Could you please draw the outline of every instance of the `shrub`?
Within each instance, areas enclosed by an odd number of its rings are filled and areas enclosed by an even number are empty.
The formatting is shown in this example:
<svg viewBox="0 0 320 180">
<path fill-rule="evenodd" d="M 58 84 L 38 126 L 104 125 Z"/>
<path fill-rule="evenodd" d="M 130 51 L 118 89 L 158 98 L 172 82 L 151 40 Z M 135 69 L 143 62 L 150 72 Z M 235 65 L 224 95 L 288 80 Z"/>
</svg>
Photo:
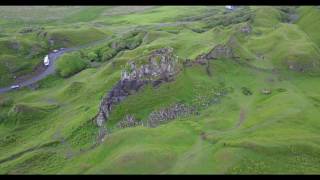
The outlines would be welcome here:
<svg viewBox="0 0 320 180">
<path fill-rule="evenodd" d="M 89 52 L 87 56 L 90 61 L 96 61 L 98 59 L 98 55 L 94 52 Z"/>
<path fill-rule="evenodd" d="M 2 137 L 1 136 L 0 142 L 1 146 L 9 145 L 10 144 L 15 143 L 18 138 L 15 134 L 11 134 L 13 135 L 9 135 Z"/>
<path fill-rule="evenodd" d="M 73 53 L 69 53 L 62 56 L 60 60 L 58 60 L 57 65 L 57 71 L 61 77 L 68 77 L 73 75 L 77 73 L 86 68 L 87 64 L 87 62 L 82 58 L 81 57 L 79 52 L 75 52 Z"/>
<path fill-rule="evenodd" d="M 242 88 L 242 92 L 243 94 L 249 96 L 247 95 L 252 95 L 253 93 L 246 87 L 242 87 L 241 90 Z"/>
<path fill-rule="evenodd" d="M 145 33 L 139 32 L 132 32 L 115 39 L 107 44 L 94 49 L 90 52 L 87 54 L 87 58 L 91 61 L 107 61 L 111 59 L 116 56 L 119 52 L 126 50 L 131 50 L 136 48 L 142 43 Z"/>
<path fill-rule="evenodd" d="M 0 114 L 0 123 L 1 123 L 5 122 L 8 118 L 6 114 Z"/>
</svg>

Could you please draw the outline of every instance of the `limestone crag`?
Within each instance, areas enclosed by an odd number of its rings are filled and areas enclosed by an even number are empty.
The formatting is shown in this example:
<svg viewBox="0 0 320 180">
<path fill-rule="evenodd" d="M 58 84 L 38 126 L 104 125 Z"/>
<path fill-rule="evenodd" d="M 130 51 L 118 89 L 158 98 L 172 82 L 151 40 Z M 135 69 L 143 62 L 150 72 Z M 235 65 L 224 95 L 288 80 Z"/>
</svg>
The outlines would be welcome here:
<svg viewBox="0 0 320 180">
<path fill-rule="evenodd" d="M 96 120 L 97 125 L 101 127 L 107 120 L 112 109 L 112 106 L 122 101 L 128 96 L 135 93 L 145 85 L 150 83 L 154 86 L 157 86 L 163 82 L 167 82 L 173 80 L 175 74 L 178 73 L 177 60 L 173 54 L 172 48 L 164 48 L 155 51 L 149 56 L 147 64 L 144 64 L 139 67 L 132 61 L 128 63 L 128 68 L 122 71 L 121 78 L 118 82 L 106 96 L 102 100 L 100 105 L 100 109 L 98 114 Z"/>
<path fill-rule="evenodd" d="M 172 50 L 173 52 L 172 48 L 165 48 L 154 51 L 149 58 L 147 64 L 145 64 L 138 68 L 136 64 L 133 62 L 129 62 L 130 68 L 129 70 L 123 70 L 122 73 L 121 80 L 143 80 L 141 79 L 148 80 L 167 80 L 171 78 L 175 74 L 177 69 L 176 68 L 177 60 L 173 55 Z"/>
<path fill-rule="evenodd" d="M 108 119 L 110 111 L 112 110 L 112 106 L 120 102 L 126 98 L 129 95 L 139 90 L 143 85 L 148 83 L 147 81 L 143 80 L 128 80 L 124 79 L 126 80 L 120 80 L 107 95 L 103 99 L 100 105 L 100 110 L 96 120 L 96 122 L 98 126 L 102 126 L 104 122 Z"/>
<path fill-rule="evenodd" d="M 186 117 L 186 116 L 194 114 L 198 114 L 198 112 L 195 107 L 186 105 L 184 104 L 179 103 L 157 111 L 152 112 L 149 116 L 148 119 L 148 126 L 151 127 L 155 127 L 164 122 L 172 120 L 180 117 Z"/>
<path fill-rule="evenodd" d="M 185 104 L 179 103 L 167 107 L 159 110 L 157 110 L 152 112 L 148 117 L 146 127 L 155 127 L 165 122 L 179 118 L 185 117 L 189 115 L 199 115 L 199 113 L 194 106 L 190 106 Z M 132 115 L 126 115 L 117 125 L 118 128 L 124 128 L 140 126 L 145 126 L 142 120 L 138 120 Z"/>
<path fill-rule="evenodd" d="M 117 124 L 118 127 L 121 128 L 135 127 L 136 126 L 143 125 L 142 122 L 142 121 L 135 120 L 137 119 L 135 117 L 131 115 L 127 115 L 124 119 Z"/>
</svg>

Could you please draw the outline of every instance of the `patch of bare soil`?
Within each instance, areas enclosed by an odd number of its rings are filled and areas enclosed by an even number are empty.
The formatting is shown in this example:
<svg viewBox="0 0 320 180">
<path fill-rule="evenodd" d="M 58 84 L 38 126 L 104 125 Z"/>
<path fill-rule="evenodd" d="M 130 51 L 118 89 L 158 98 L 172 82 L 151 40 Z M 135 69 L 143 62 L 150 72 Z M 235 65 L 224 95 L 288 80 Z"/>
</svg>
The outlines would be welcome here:
<svg viewBox="0 0 320 180">
<path fill-rule="evenodd" d="M 246 118 L 246 114 L 243 108 L 242 110 L 241 108 L 240 112 L 239 119 L 238 123 L 236 127 L 239 128 L 243 122 L 244 122 Z"/>
</svg>

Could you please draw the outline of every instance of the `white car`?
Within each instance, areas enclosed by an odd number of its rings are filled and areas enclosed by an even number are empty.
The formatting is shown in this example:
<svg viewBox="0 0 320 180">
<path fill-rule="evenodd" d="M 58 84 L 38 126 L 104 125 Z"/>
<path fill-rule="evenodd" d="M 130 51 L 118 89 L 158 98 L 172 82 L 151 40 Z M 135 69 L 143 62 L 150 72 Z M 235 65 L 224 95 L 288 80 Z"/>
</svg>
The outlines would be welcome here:
<svg viewBox="0 0 320 180">
<path fill-rule="evenodd" d="M 14 89 L 20 88 L 20 85 L 13 85 L 9 88 Z"/>
<path fill-rule="evenodd" d="M 56 50 L 53 50 L 54 53 L 58 52 L 58 50 L 54 49 Z"/>
<path fill-rule="evenodd" d="M 229 10 L 234 10 L 234 6 L 228 5 L 224 7 Z"/>
<path fill-rule="evenodd" d="M 43 62 L 45 66 L 49 66 L 50 63 L 48 55 L 46 55 Z"/>
</svg>

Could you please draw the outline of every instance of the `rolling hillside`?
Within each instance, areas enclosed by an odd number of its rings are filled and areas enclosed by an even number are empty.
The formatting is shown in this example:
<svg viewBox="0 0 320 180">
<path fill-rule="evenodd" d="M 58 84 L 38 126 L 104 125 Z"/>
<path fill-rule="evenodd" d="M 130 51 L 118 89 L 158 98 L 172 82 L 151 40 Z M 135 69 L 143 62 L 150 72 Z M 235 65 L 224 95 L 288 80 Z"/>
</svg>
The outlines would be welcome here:
<svg viewBox="0 0 320 180">
<path fill-rule="evenodd" d="M 19 7 L 0 9 L 0 88 L 15 82 L 13 77 L 31 73 L 49 51 L 63 47 L 76 47 L 107 38 L 106 40 L 74 52 L 64 54 L 56 63 L 57 72 L 37 83 L 36 87 L 24 88 L 0 94 L 0 174 L 301 174 L 320 174 L 320 82 L 320 35 L 317 30 L 320 25 L 320 9 L 314 6 L 288 7 L 240 6 L 229 12 L 224 6 L 170 7 L 134 7 L 131 13 L 125 13 L 127 7 L 83 7 L 33 7 L 27 7 L 34 13 L 19 14 Z M 166 65 L 172 63 L 168 71 L 175 71 L 171 79 L 154 79 L 144 74 L 133 82 L 143 78 L 145 84 L 137 90 L 126 86 L 128 94 L 112 106 L 104 126 L 98 126 L 97 115 L 102 110 L 104 99 L 111 96 L 109 92 L 117 90 L 117 83 L 125 82 L 124 72 L 133 74 L 133 70 L 148 67 Z M 11 20 L 28 24 L 18 25 Z M 180 106 L 188 110 L 179 112 Z"/>
</svg>

